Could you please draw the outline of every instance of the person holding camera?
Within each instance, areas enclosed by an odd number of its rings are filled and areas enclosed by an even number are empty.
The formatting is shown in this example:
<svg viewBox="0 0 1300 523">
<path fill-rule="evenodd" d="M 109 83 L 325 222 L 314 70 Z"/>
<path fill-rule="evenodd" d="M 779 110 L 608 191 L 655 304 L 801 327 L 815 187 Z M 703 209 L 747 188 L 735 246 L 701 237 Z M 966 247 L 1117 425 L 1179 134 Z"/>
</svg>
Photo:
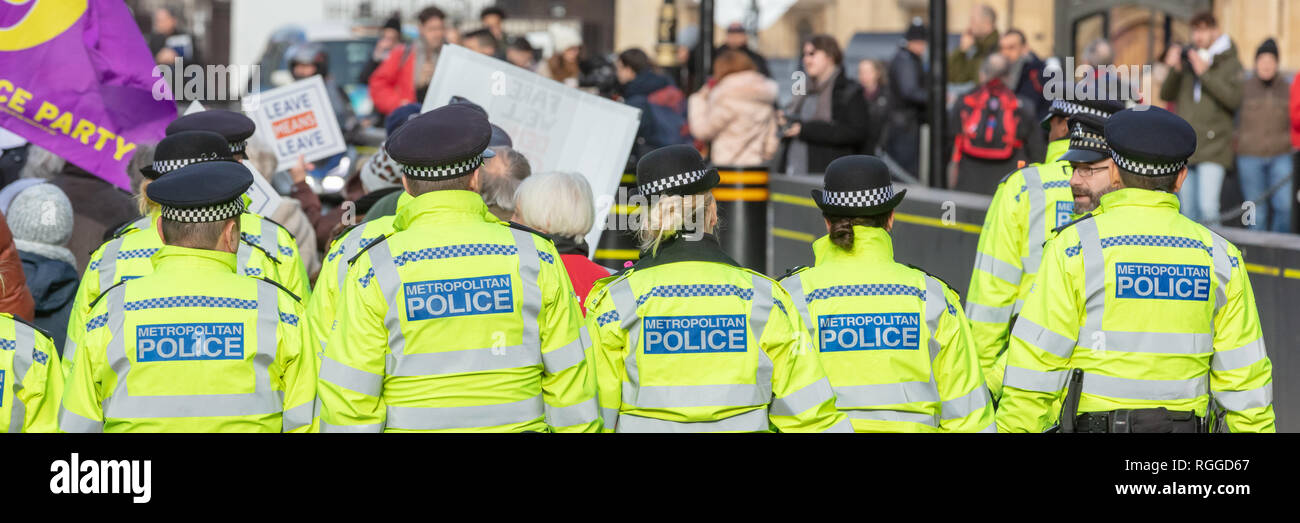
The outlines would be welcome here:
<svg viewBox="0 0 1300 523">
<path fill-rule="evenodd" d="M 1160 90 L 1160 99 L 1174 103 L 1177 114 L 1189 122 L 1198 135 L 1196 151 L 1189 160 L 1187 180 L 1180 194 L 1182 214 L 1205 225 L 1219 224 L 1220 192 L 1227 167 L 1233 165 L 1234 155 L 1232 140 L 1234 129 L 1233 119 L 1242 102 L 1243 84 L 1242 78 L 1243 70 L 1235 44 L 1222 31 L 1211 13 L 1205 12 L 1191 18 L 1193 49 L 1175 45 L 1171 46 L 1163 59 L 1170 71 Z"/>
<path fill-rule="evenodd" d="M 779 131 L 786 140 L 783 157 L 776 165 L 788 174 L 823 173 L 830 162 L 840 157 L 855 154 L 868 133 L 868 109 L 861 85 L 844 75 L 842 67 L 843 54 L 835 38 L 825 34 L 813 35 L 804 45 L 802 61 L 805 78 L 794 85 L 795 95 L 790 105 L 778 117 Z"/>
</svg>

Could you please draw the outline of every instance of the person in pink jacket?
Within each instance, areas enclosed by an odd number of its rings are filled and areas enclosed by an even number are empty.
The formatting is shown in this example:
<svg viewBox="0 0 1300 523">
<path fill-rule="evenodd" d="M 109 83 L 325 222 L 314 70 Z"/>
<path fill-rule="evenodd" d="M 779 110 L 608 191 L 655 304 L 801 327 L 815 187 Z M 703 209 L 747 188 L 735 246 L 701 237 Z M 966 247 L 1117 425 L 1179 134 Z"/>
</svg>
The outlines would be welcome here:
<svg viewBox="0 0 1300 523">
<path fill-rule="evenodd" d="M 688 98 L 688 121 L 692 136 L 701 141 L 710 142 L 710 159 L 715 165 L 733 167 L 751 167 L 763 165 L 774 155 L 779 145 L 775 104 L 778 91 L 777 83 L 761 74 L 751 59 L 744 52 L 729 50 L 718 56 L 714 66 L 715 75 L 706 85 Z"/>
</svg>

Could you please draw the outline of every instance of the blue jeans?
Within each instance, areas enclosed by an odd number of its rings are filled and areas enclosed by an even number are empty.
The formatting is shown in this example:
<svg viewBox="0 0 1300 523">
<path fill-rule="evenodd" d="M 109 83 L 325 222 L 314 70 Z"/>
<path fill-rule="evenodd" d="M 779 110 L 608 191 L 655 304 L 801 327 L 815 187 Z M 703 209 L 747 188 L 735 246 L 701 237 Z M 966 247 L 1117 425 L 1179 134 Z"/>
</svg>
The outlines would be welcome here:
<svg viewBox="0 0 1300 523">
<path fill-rule="evenodd" d="M 1255 222 L 1246 224 L 1250 229 L 1283 232 L 1289 232 L 1291 202 L 1293 194 L 1291 178 L 1293 166 L 1289 153 L 1270 157 L 1248 156 L 1237 156 L 1242 193 L 1246 200 L 1255 202 Z M 1284 185 L 1265 200 L 1260 201 L 1266 191 L 1274 185 L 1284 181 Z"/>
<path fill-rule="evenodd" d="M 1179 192 L 1180 208 L 1186 217 L 1206 225 L 1218 225 L 1220 208 L 1219 204 L 1222 185 L 1225 174 L 1225 167 L 1219 164 L 1211 162 L 1202 162 L 1188 166 L 1188 174 Z"/>
</svg>

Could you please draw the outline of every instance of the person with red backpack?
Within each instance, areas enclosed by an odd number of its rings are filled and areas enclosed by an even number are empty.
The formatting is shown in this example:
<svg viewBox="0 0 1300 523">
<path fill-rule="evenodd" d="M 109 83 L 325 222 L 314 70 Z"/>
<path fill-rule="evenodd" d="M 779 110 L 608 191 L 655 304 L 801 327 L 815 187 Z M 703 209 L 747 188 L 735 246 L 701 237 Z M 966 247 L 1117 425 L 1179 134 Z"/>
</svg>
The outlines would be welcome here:
<svg viewBox="0 0 1300 523">
<path fill-rule="evenodd" d="M 1020 162 L 1031 163 L 1045 154 L 1045 138 L 1035 125 L 1034 108 L 1031 102 L 1019 98 L 1003 81 L 1009 70 L 1009 62 L 1001 54 L 993 54 L 986 59 L 980 70 L 980 85 L 960 97 L 954 105 L 949 120 L 949 133 L 953 140 L 952 159 L 949 168 L 948 187 L 961 191 L 992 195 L 1003 176 L 1017 169 Z"/>
</svg>

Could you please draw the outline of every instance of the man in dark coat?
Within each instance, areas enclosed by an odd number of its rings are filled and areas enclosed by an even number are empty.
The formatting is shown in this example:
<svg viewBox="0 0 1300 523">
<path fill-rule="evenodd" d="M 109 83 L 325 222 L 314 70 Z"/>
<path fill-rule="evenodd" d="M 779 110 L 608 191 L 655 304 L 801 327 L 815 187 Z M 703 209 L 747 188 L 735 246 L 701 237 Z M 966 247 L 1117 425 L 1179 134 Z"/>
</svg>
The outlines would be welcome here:
<svg viewBox="0 0 1300 523">
<path fill-rule="evenodd" d="M 928 113 L 928 91 L 923 59 L 927 51 L 928 29 L 923 25 L 914 23 L 907 30 L 904 43 L 890 62 L 888 82 L 893 109 L 889 114 L 884 149 L 887 155 L 908 173 L 918 175 L 920 127 L 926 120 Z"/>
</svg>

